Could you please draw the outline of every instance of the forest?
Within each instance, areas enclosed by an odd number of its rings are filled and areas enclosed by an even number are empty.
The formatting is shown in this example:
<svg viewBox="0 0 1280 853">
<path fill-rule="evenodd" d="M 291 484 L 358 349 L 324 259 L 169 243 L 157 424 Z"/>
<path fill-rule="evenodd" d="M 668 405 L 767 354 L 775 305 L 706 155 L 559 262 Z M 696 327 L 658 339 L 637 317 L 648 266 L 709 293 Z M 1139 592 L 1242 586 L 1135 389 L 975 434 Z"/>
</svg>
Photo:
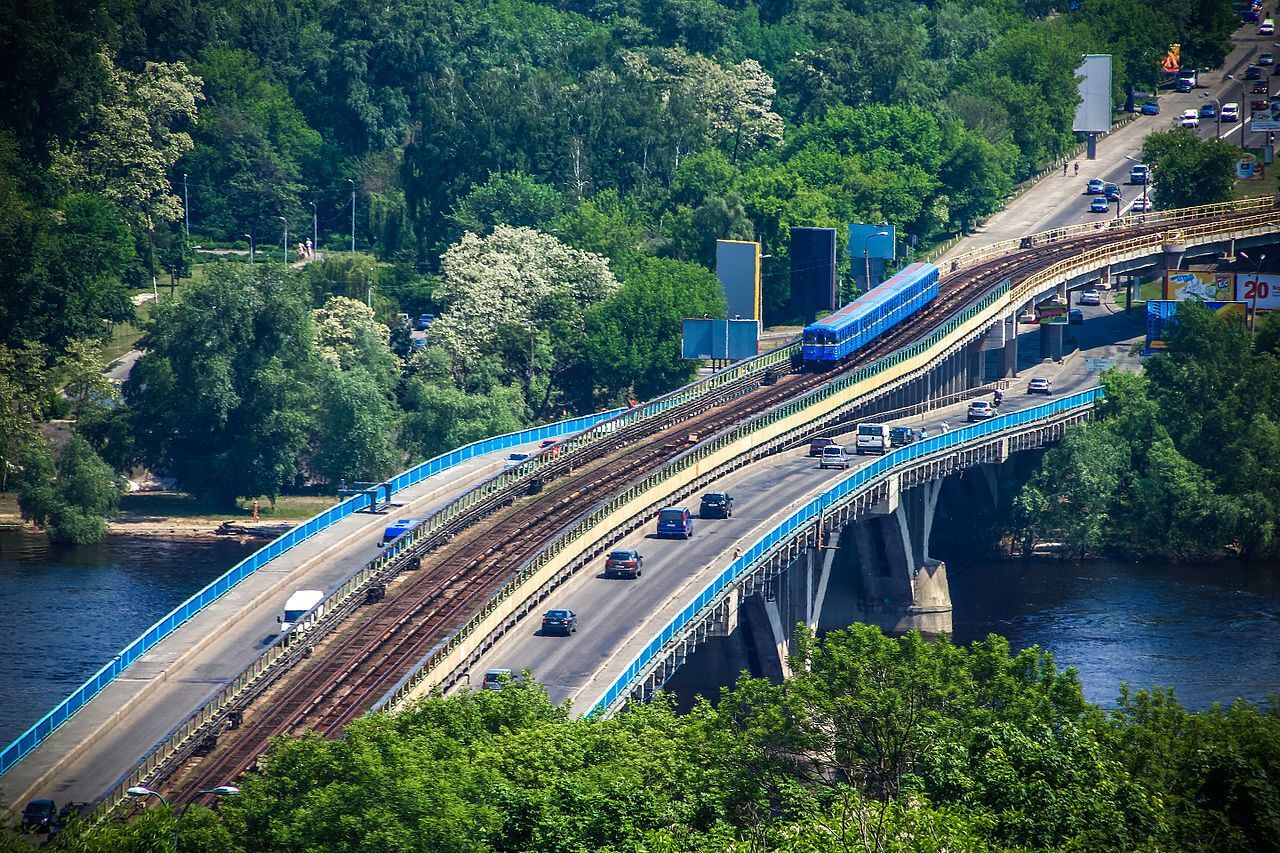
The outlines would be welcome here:
<svg viewBox="0 0 1280 853">
<path fill-rule="evenodd" d="M 904 262 L 994 211 L 1019 181 L 1070 152 L 1080 53 L 1114 53 L 1117 104 L 1126 85 L 1151 88 L 1158 60 L 1175 40 L 1189 65 L 1219 66 L 1236 23 L 1227 0 L 1096 0 L 1060 5 L 1042 0 L 831 2 L 824 0 L 544 0 L 341 2 L 330 0 L 19 0 L 0 24 L 0 52 L 13 60 L 0 80 L 0 432 L 0 489 L 17 488 L 24 516 L 68 542 L 96 539 L 115 504 L 120 475 L 138 464 L 215 503 L 377 478 L 467 440 L 663 392 L 689 381 L 693 366 L 678 359 L 678 319 L 723 311 L 711 266 L 717 237 L 763 241 L 765 323 L 794 322 L 787 312 L 789 227 L 892 222 Z M 104 343 L 128 323 L 142 328 L 142 357 L 121 389 L 101 379 Z M 425 349 L 415 349 L 397 315 L 438 314 Z M 70 432 L 41 428 L 53 419 L 71 423 Z"/>
<path fill-rule="evenodd" d="M 356 721 L 340 741 L 310 735 L 278 744 L 260 772 L 241 779 L 239 794 L 222 798 L 216 811 L 196 806 L 181 819 L 179 849 L 216 853 L 310 851 L 791 851 L 798 853 L 993 851 L 1275 851 L 1280 837 L 1280 707 L 1239 702 L 1193 714 L 1181 707 L 1172 691 L 1121 692 L 1110 711 L 1085 702 L 1074 670 L 1057 668 L 1051 655 L 1037 648 L 1015 652 L 995 635 L 966 647 L 913 634 L 892 640 L 873 627 L 858 625 L 817 638 L 802 633 L 793 676 L 780 685 L 744 676 L 716 702 L 702 701 L 684 715 L 662 698 L 609 719 L 579 718 L 551 703 L 533 680 L 493 690 L 425 700 L 397 715 L 373 714 Z M 46 849 L 88 853 L 152 853 L 174 840 L 176 812 L 153 806 L 128 821 L 66 828 Z"/>
</svg>

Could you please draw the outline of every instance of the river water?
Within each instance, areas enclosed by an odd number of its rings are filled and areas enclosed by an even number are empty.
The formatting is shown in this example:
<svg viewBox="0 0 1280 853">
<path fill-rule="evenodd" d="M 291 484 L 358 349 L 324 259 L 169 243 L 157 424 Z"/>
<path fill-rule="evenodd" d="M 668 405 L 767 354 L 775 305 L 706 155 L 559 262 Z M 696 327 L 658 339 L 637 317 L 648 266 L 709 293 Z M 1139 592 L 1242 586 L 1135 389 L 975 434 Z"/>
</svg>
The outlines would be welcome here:
<svg viewBox="0 0 1280 853">
<path fill-rule="evenodd" d="M 963 644 L 995 632 L 1008 638 L 1014 649 L 1037 645 L 1052 652 L 1058 665 L 1077 667 L 1087 700 L 1113 708 L 1121 681 L 1133 688 L 1173 687 L 1182 705 L 1196 710 L 1239 697 L 1261 702 L 1269 692 L 1280 692 L 1280 566 L 1250 565 L 1232 562 L 1178 565 L 1137 565 L 1104 561 L 1083 563 L 1036 560 L 947 566 L 954 609 L 954 638 Z"/>
<path fill-rule="evenodd" d="M 9 743 L 109 660 L 116 653 L 174 607 L 258 547 L 234 542 L 173 542 L 135 537 L 109 537 L 101 543 L 87 546 L 52 546 L 43 535 L 12 529 L 0 531 L 0 691 L 0 749 Z"/>
</svg>

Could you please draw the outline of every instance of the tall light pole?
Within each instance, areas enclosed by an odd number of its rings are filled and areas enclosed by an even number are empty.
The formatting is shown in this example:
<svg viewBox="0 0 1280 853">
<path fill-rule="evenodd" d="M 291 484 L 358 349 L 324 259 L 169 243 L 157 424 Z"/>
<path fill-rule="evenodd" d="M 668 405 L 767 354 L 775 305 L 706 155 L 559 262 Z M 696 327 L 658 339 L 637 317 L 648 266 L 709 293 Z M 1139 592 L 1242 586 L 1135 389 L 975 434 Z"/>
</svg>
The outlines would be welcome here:
<svg viewBox="0 0 1280 853">
<path fill-rule="evenodd" d="M 284 230 L 283 243 L 283 257 L 284 263 L 288 264 L 289 260 L 288 253 L 289 249 L 288 244 L 288 239 L 287 218 L 283 216 L 277 217 L 282 221 Z"/>
<path fill-rule="evenodd" d="M 1249 321 L 1249 326 L 1251 334 L 1256 328 L 1256 306 L 1259 283 L 1258 279 L 1260 274 L 1261 267 L 1266 258 L 1266 254 L 1260 254 L 1255 267 L 1253 286 L 1251 293 L 1252 297 L 1252 303 Z M 1239 251 L 1238 255 L 1247 259 L 1252 260 L 1244 251 Z"/>
<path fill-rule="evenodd" d="M 1239 81 L 1241 86 L 1240 114 L 1238 119 L 1241 132 L 1240 145 L 1241 151 L 1245 150 L 1246 118 L 1251 121 L 1251 110 L 1250 101 L 1247 94 L 1247 81 L 1243 79 Z M 1234 75 L 1228 74 L 1225 79 L 1236 79 Z"/>
<path fill-rule="evenodd" d="M 250 261 L 252 265 L 254 262 L 254 240 L 252 234 L 247 234 L 241 235 L 247 238 L 249 242 L 250 256 Z"/>
<path fill-rule="evenodd" d="M 132 797 L 139 798 L 155 797 L 167 808 L 169 808 L 169 802 L 155 790 L 142 786 L 133 786 L 126 789 L 126 794 Z M 179 834 L 181 822 L 194 800 L 187 802 L 175 820 L 172 839 L 172 852 L 177 853 L 179 844 Z M 233 796 L 240 792 L 239 788 L 231 785 L 222 785 L 212 789 L 198 791 L 196 795 Z"/>
<path fill-rule="evenodd" d="M 869 240 L 875 237 L 885 237 L 889 236 L 889 231 L 881 230 L 867 236 L 864 240 L 863 252 L 864 256 L 864 271 L 866 287 L 869 292 L 872 288 L 870 281 L 869 256 Z"/>
<path fill-rule="evenodd" d="M 187 246 L 189 249 L 190 245 L 189 210 L 188 173 L 183 173 L 184 193 L 184 228 Z"/>
<path fill-rule="evenodd" d="M 353 179 L 347 179 L 351 186 L 351 252 L 355 253 L 355 232 L 356 210 L 356 187 Z"/>
<path fill-rule="evenodd" d="M 309 203 L 313 209 L 313 234 L 312 255 L 319 250 L 318 243 L 318 221 L 317 206 L 315 200 Z"/>
</svg>

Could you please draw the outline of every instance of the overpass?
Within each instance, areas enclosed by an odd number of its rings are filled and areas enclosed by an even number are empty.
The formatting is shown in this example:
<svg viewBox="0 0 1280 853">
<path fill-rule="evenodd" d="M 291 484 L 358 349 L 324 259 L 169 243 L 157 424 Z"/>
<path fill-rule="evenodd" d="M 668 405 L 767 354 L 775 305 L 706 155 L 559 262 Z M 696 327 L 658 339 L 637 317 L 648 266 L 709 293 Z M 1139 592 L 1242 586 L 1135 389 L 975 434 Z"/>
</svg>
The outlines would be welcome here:
<svg viewBox="0 0 1280 853">
<path fill-rule="evenodd" d="M 140 745 L 137 767 L 120 778 L 104 805 L 117 803 L 126 785 L 169 777 L 174 790 L 189 790 L 200 776 L 172 776 L 190 754 L 219 732 L 233 743 L 247 739 L 228 725 L 253 729 L 255 707 L 247 701 L 304 659 L 317 641 L 335 631 L 335 641 L 389 611 L 424 577 L 436 586 L 392 621 L 407 639 L 390 652 L 376 652 L 337 676 L 354 680 L 375 671 L 379 677 L 333 689 L 326 725 L 336 732 L 349 718 L 370 707 L 394 707 L 433 688 L 459 683 L 487 650 L 548 595 L 658 506 L 817 432 L 891 409 L 928 408 L 940 397 L 962 395 L 977 382 L 978 353 L 1032 300 L 1076 285 L 1122 264 L 1161 263 L 1171 248 L 1193 253 L 1202 247 L 1273 238 L 1278 227 L 1272 202 L 1267 200 L 1131 218 L 1102 230 L 1088 226 L 1035 236 L 1024 246 L 989 249 L 956 259 L 944 281 L 954 283 L 938 310 L 875 352 L 877 359 L 836 377 L 785 376 L 775 385 L 761 385 L 787 367 L 791 354 L 786 348 L 723 371 L 700 383 L 601 422 L 567 440 L 559 456 L 544 455 L 467 490 L 405 536 L 377 566 L 365 566 L 340 587 L 341 595 L 303 621 L 309 632 L 278 638 L 257 660 L 197 707 L 157 709 L 179 717 L 166 736 Z M 562 507 L 540 527 L 517 526 L 499 543 L 479 541 L 477 531 L 506 522 L 513 504 L 552 485 L 548 498 L 557 496 L 560 482 L 606 495 L 611 484 L 624 486 L 578 513 Z M 5 778 L 6 793 L 15 800 L 57 789 L 66 761 L 117 726 L 109 724 L 46 756 L 42 774 L 21 792 Z M 449 563 L 443 555 L 452 546 L 478 544 L 497 555 L 492 562 Z M 148 707 L 149 678 L 127 702 L 135 712 Z M 312 723 L 304 715 L 278 721 L 271 734 Z M 85 786 L 112 787 L 101 766 L 86 775 Z M 620 454 L 647 442 L 655 446 L 626 458 L 626 466 L 607 469 Z M 252 761 L 253 748 L 223 769 L 233 775 Z M 48 746 L 55 719 L 25 752 Z M 123 707 L 101 715 L 118 723 Z M 386 605 L 376 603 L 381 590 L 389 595 Z M 352 624 L 336 631 L 343 617 Z M 428 629 L 419 627 L 433 613 Z"/>
</svg>

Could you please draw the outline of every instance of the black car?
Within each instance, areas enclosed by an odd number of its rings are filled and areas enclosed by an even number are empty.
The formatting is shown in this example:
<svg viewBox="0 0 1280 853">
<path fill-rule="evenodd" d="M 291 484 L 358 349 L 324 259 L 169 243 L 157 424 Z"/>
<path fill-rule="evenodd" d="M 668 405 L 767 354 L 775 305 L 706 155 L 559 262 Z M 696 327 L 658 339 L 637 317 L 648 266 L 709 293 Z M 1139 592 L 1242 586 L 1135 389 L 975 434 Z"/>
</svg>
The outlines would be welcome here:
<svg viewBox="0 0 1280 853">
<path fill-rule="evenodd" d="M 549 610 L 544 616 L 541 629 L 543 634 L 561 634 L 568 636 L 576 631 L 576 614 L 572 611 L 563 609 Z"/>
<path fill-rule="evenodd" d="M 27 804 L 22 813 L 21 823 L 24 827 L 34 831 L 48 832 L 52 828 L 57 814 L 54 802 L 49 799 L 34 799 Z"/>
<path fill-rule="evenodd" d="M 731 518 L 734 502 L 731 495 L 726 492 L 708 492 L 701 499 L 699 514 L 701 518 Z"/>
<path fill-rule="evenodd" d="M 642 575 L 643 563 L 643 556 L 633 549 L 623 549 L 610 552 L 606 559 L 604 573 L 606 577 L 625 577 L 638 578 Z"/>
<path fill-rule="evenodd" d="M 1084 316 L 1082 311 L 1077 308 L 1070 308 L 1068 314 L 1068 321 L 1070 325 L 1082 325 L 1084 322 Z"/>
<path fill-rule="evenodd" d="M 1245 79 L 1250 80 L 1257 80 L 1261 78 L 1262 74 L 1262 70 L 1260 66 L 1251 63 L 1247 68 L 1245 74 Z"/>
</svg>

